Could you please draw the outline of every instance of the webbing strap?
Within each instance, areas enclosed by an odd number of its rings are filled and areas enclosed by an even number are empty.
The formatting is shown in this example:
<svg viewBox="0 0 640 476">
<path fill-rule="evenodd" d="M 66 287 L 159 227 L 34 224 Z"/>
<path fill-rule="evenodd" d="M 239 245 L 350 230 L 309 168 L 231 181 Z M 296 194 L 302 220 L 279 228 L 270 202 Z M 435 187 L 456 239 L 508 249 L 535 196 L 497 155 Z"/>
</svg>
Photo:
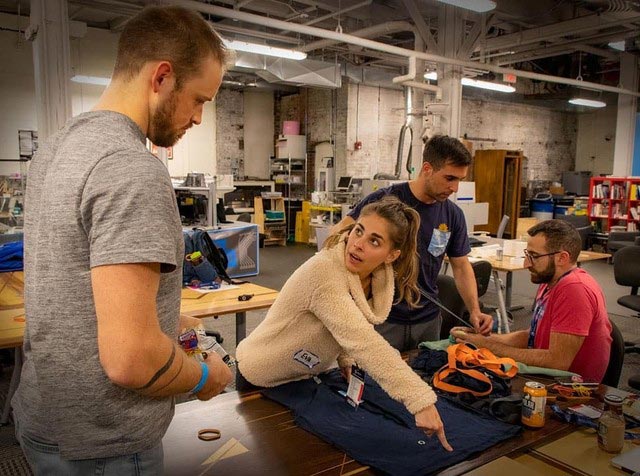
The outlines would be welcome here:
<svg viewBox="0 0 640 476">
<path fill-rule="evenodd" d="M 478 397 L 489 395 L 492 390 L 492 384 L 489 378 L 483 373 L 479 371 L 471 369 L 451 369 L 447 365 L 434 374 L 433 379 L 433 386 L 442 390 L 452 393 L 463 393 L 467 392 Z M 485 383 L 489 388 L 485 391 L 475 391 L 468 388 L 451 384 L 444 381 L 447 377 L 456 372 L 460 372 L 473 378 L 478 381 Z"/>
<path fill-rule="evenodd" d="M 491 379 L 477 368 L 484 368 L 503 378 L 512 378 L 517 372 L 517 366 L 514 360 L 509 358 L 499 358 L 488 349 L 484 348 L 476 349 L 466 344 L 456 344 L 448 347 L 447 351 L 448 357 L 448 364 L 443 367 L 434 374 L 433 381 L 433 385 L 437 388 L 452 393 L 462 393 L 467 392 L 478 397 L 489 395 L 493 391 Z M 445 378 L 457 372 L 462 373 L 486 385 L 488 389 L 484 391 L 477 391 L 445 382 Z M 506 363 L 511 365 L 509 371 L 504 371 Z"/>
</svg>

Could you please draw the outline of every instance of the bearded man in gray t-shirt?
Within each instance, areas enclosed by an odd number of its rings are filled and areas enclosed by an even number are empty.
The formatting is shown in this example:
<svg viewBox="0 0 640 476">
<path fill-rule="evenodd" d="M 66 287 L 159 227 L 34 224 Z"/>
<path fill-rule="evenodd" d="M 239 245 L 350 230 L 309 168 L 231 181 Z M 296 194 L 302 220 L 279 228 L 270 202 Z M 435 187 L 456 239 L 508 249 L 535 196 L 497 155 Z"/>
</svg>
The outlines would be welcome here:
<svg viewBox="0 0 640 476">
<path fill-rule="evenodd" d="M 145 148 L 145 138 L 164 148 L 175 144 L 190 126 L 200 123 L 204 103 L 214 98 L 221 83 L 226 55 L 221 39 L 198 14 L 178 7 L 147 8 L 129 21 L 121 34 L 112 81 L 93 110 L 73 118 L 41 147 L 31 163 L 26 197 L 25 244 L 25 302 L 27 323 L 24 342 L 25 359 L 19 387 L 12 401 L 18 437 L 35 474 L 88 474 L 103 466 L 105 474 L 162 474 L 162 438 L 173 416 L 174 395 L 190 392 L 205 401 L 220 393 L 231 380 L 231 372 L 215 352 L 202 364 L 187 356 L 176 343 L 179 322 L 181 277 L 184 246 L 176 200 L 167 168 Z"/>
</svg>

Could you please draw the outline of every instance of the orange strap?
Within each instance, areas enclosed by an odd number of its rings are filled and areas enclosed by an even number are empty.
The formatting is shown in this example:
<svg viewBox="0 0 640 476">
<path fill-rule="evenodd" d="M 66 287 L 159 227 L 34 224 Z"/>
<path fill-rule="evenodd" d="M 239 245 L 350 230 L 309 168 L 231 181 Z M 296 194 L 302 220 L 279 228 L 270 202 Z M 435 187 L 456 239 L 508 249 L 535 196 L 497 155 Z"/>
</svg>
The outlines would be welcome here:
<svg viewBox="0 0 640 476">
<path fill-rule="evenodd" d="M 492 384 L 489 378 L 483 373 L 476 370 L 452 369 L 447 366 L 445 366 L 436 373 L 433 378 L 433 385 L 437 388 L 452 393 L 462 393 L 467 392 L 479 397 L 489 395 L 492 390 Z M 444 381 L 447 377 L 456 372 L 461 372 L 477 380 L 487 384 L 488 388 L 486 391 L 480 392 L 471 390 L 468 388 L 450 384 Z"/>
<path fill-rule="evenodd" d="M 448 364 L 435 373 L 433 379 L 433 384 L 435 387 L 448 392 L 457 393 L 468 392 L 475 396 L 485 396 L 490 394 L 492 390 L 492 384 L 490 379 L 481 371 L 475 368 L 482 367 L 491 371 L 502 378 L 510 378 L 516 375 L 517 371 L 517 366 L 514 360 L 509 358 L 498 358 L 487 348 L 476 349 L 467 344 L 456 344 L 447 347 L 448 360 Z M 486 391 L 474 391 L 467 388 L 450 384 L 444 381 L 447 377 L 456 372 L 460 372 L 480 382 L 487 384 L 488 388 Z M 505 369 L 505 363 L 512 366 L 507 372 Z"/>
</svg>

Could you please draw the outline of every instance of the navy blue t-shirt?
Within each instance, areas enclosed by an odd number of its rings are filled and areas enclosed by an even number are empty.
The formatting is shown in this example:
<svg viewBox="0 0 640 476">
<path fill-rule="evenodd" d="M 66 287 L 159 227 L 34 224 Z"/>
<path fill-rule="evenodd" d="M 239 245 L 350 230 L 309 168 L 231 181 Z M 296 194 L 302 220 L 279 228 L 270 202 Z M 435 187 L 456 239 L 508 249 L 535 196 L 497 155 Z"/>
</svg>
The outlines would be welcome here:
<svg viewBox="0 0 640 476">
<path fill-rule="evenodd" d="M 456 204 L 449 200 L 427 204 L 417 199 L 411 191 L 408 182 L 403 182 L 373 192 L 357 204 L 348 215 L 356 221 L 363 207 L 367 204 L 378 200 L 384 196 L 391 194 L 397 197 L 403 202 L 413 208 L 419 213 L 421 220 L 418 236 L 417 250 L 420 257 L 420 268 L 418 280 L 419 287 L 436 298 L 438 293 L 436 281 L 446 252 L 449 257 L 457 257 L 466 256 L 471 250 L 468 239 L 466 225 L 463 212 Z M 411 309 L 405 301 L 393 305 L 388 318 L 389 322 L 401 324 L 424 322 L 436 318 L 439 312 L 439 308 L 422 296 L 421 301 L 422 307 Z"/>
</svg>

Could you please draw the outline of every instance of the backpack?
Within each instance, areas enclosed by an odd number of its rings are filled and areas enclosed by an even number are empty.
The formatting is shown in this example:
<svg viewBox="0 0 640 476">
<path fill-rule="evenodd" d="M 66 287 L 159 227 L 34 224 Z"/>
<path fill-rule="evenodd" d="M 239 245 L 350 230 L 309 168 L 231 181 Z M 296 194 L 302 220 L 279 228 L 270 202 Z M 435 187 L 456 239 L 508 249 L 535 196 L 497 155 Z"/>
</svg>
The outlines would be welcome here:
<svg viewBox="0 0 640 476">
<path fill-rule="evenodd" d="M 228 284 L 242 284 L 247 281 L 233 281 L 226 271 L 228 264 L 228 258 L 225 251 L 221 248 L 217 247 L 206 230 L 194 227 L 191 233 L 183 232 L 185 243 L 185 256 L 195 251 L 200 251 L 209 264 L 212 265 L 215 271 L 215 275 Z M 185 259 L 183 263 L 183 281 L 188 282 L 197 277 L 197 272 L 194 266 Z"/>
</svg>

